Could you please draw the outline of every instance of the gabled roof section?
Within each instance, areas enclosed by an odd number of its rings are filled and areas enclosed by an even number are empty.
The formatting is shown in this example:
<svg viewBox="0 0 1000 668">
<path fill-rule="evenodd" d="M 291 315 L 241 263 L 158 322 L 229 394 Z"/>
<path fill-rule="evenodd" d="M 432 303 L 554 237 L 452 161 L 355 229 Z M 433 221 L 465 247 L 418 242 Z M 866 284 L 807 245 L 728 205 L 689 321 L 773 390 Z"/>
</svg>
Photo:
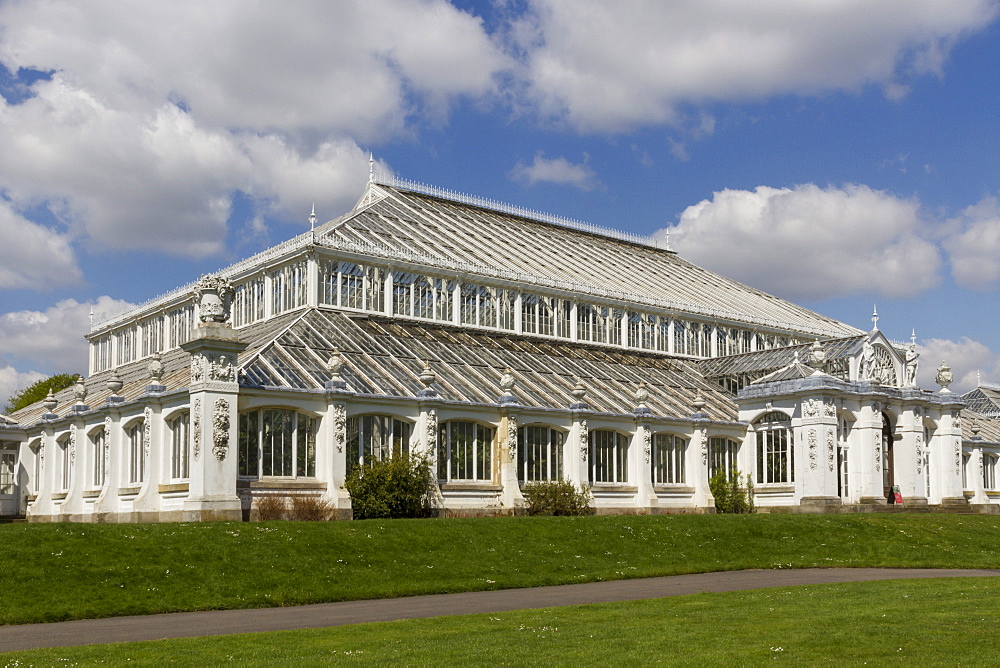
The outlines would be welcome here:
<svg viewBox="0 0 1000 668">
<path fill-rule="evenodd" d="M 732 375 L 747 374 L 767 374 L 790 365 L 797 359 L 804 361 L 809 359 L 810 349 L 813 344 L 809 343 L 704 360 L 698 362 L 702 371 L 707 377 L 716 378 Z M 837 339 L 821 340 L 828 362 L 842 359 L 854 355 L 868 336 L 868 334 L 861 334 Z"/>
<path fill-rule="evenodd" d="M 982 415 L 995 418 L 1000 418 L 1000 386 L 981 383 L 977 388 L 963 395 L 962 398 L 967 404 L 968 408 Z"/>
<path fill-rule="evenodd" d="M 397 180 L 397 185 L 372 184 L 353 213 L 317 228 L 317 243 L 336 248 L 502 279 L 524 285 L 592 295 L 598 298 L 684 313 L 703 318 L 828 337 L 856 335 L 860 330 L 695 266 L 650 239 L 531 212 L 481 200 L 474 204 L 443 196 L 444 192 Z"/>
<path fill-rule="evenodd" d="M 437 377 L 434 387 L 440 399 L 494 405 L 503 393 L 499 383 L 506 367 L 511 369 L 516 381 L 513 393 L 522 406 L 565 409 L 576 400 L 570 391 L 579 380 L 588 388 L 585 400 L 595 412 L 631 413 L 635 407 L 635 391 L 643 380 L 650 386 L 648 404 L 655 415 L 688 418 L 695 411 L 691 404 L 700 390 L 708 405 L 702 410 L 713 420 L 736 421 L 736 405 L 722 390 L 704 379 L 693 362 L 655 355 L 614 350 L 493 333 L 481 333 L 442 325 L 409 323 L 376 316 L 349 315 L 329 310 L 311 309 L 261 350 L 254 360 L 243 368 L 243 384 L 294 389 L 321 389 L 331 377 L 325 363 L 335 347 L 346 362 L 341 375 L 349 390 L 363 395 L 413 397 L 423 388 L 418 377 L 426 359 Z"/>
<path fill-rule="evenodd" d="M 812 367 L 806 365 L 796 360 L 791 364 L 768 374 L 754 381 L 752 385 L 792 380 L 797 380 L 818 375 L 828 375 Z"/>
</svg>

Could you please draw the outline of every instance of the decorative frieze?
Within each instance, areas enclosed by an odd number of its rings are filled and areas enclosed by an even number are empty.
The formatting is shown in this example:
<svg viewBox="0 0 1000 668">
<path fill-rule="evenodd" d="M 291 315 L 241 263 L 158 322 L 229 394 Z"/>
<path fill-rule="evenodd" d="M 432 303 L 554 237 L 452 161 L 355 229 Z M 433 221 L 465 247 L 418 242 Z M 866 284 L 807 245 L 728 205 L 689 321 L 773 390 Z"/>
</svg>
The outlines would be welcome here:
<svg viewBox="0 0 1000 668">
<path fill-rule="evenodd" d="M 204 353 L 193 353 L 191 357 L 191 385 L 195 386 L 204 383 L 223 383 L 230 384 L 236 382 L 236 368 L 234 364 L 235 359 L 233 355 Z M 227 386 L 219 389 L 229 389 Z"/>
<path fill-rule="evenodd" d="M 956 438 L 954 442 L 955 468 L 955 474 L 959 475 L 961 471 L 961 438 Z"/>
<path fill-rule="evenodd" d="M 150 452 L 151 435 L 152 410 L 148 406 L 144 408 L 143 437 L 143 450 L 145 458 L 148 460 Z"/>
<path fill-rule="evenodd" d="M 587 422 L 586 420 L 582 420 L 580 424 L 579 437 L 579 444 L 581 461 L 586 462 L 588 453 L 589 441 L 589 434 Z"/>
<path fill-rule="evenodd" d="M 104 454 L 103 470 L 105 481 L 110 471 L 111 432 L 112 426 L 112 420 L 110 416 L 106 416 L 104 424 L 104 439 L 105 447 L 103 448 Z"/>
<path fill-rule="evenodd" d="M 831 472 L 835 470 L 835 438 L 832 430 L 827 430 L 827 450 L 828 468 Z"/>
<path fill-rule="evenodd" d="M 507 420 L 507 426 L 506 445 L 508 450 L 508 454 L 511 462 L 517 462 L 517 442 L 518 422 L 516 416 L 512 415 L 508 415 Z"/>
<path fill-rule="evenodd" d="M 809 429 L 807 438 L 808 448 L 809 465 L 811 470 L 817 469 L 818 463 L 818 453 L 817 434 L 815 429 Z"/>
<path fill-rule="evenodd" d="M 923 434 L 917 433 L 915 436 L 916 466 L 916 471 L 918 476 L 922 474 L 923 468 Z"/>
<path fill-rule="evenodd" d="M 228 452 L 230 441 L 230 405 L 228 400 L 220 397 L 215 402 L 212 420 L 213 434 L 213 453 L 219 461 L 224 460 Z"/>
<path fill-rule="evenodd" d="M 196 397 L 191 414 L 193 450 L 193 456 L 196 461 L 199 459 L 202 436 L 201 411 L 201 399 Z"/>
<path fill-rule="evenodd" d="M 424 441 L 425 441 L 425 453 L 432 467 L 436 461 L 437 453 L 438 425 L 436 410 L 432 408 L 427 412 Z"/>
<path fill-rule="evenodd" d="M 881 469 L 882 458 L 881 449 L 881 433 L 876 432 L 873 436 L 874 436 L 874 444 L 875 466 L 875 471 L 880 473 Z"/>
<path fill-rule="evenodd" d="M 644 461 L 647 465 L 650 463 L 651 455 L 652 433 L 650 428 L 645 425 L 640 426 L 640 431 L 642 440 Z"/>
<path fill-rule="evenodd" d="M 346 404 L 338 402 L 333 405 L 333 415 L 334 443 L 338 454 L 343 452 L 346 441 L 347 421 L 347 415 Z"/>
</svg>

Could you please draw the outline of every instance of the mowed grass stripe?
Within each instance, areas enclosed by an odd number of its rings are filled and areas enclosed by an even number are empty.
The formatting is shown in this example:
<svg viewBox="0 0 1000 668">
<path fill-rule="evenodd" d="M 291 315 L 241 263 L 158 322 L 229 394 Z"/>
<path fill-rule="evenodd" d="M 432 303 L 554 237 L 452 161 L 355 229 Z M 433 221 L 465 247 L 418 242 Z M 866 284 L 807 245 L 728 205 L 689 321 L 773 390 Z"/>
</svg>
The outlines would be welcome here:
<svg viewBox="0 0 1000 668">
<path fill-rule="evenodd" d="M 1 665 L 220 665 L 438 665 L 724 665 L 985 665 L 996 661 L 995 631 L 1000 615 L 994 604 L 1000 592 L 1000 583 L 992 579 L 945 578 L 940 580 L 907 580 L 808 586 L 719 594 L 702 594 L 663 599 L 371 624 L 325 629 L 49 649 L 0 655 Z"/>
<path fill-rule="evenodd" d="M 138 525 L 2 525 L 0 531 L 0 623 L 8 624 L 177 611 L 277 606 L 344 600 L 534 586 L 749 568 L 862 567 L 1000 568 L 1000 517 L 938 514 L 883 515 L 622 516 L 566 518 L 501 518 L 438 520 L 398 520 L 328 523 L 218 523 Z"/>
</svg>

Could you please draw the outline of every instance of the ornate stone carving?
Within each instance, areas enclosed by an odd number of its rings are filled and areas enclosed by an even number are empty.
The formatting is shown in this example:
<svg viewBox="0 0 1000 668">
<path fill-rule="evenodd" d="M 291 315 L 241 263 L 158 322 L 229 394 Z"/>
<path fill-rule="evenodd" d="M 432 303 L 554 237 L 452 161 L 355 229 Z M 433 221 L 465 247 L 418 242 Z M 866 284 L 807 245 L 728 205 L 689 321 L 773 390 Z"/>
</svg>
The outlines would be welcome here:
<svg viewBox="0 0 1000 668">
<path fill-rule="evenodd" d="M 220 276 L 214 275 L 202 275 L 193 288 L 193 292 L 198 301 L 199 318 L 201 322 L 225 322 L 229 319 L 231 302 L 235 291 L 228 280 Z"/>
<path fill-rule="evenodd" d="M 961 471 L 961 461 L 962 457 L 961 442 L 961 438 L 956 438 L 954 442 L 955 466 L 955 474 L 959 475 Z"/>
<path fill-rule="evenodd" d="M 953 421 L 955 427 L 961 427 L 961 412 L 957 410 L 953 410 L 951 414 Z"/>
<path fill-rule="evenodd" d="M 821 410 L 821 402 L 813 397 L 803 402 L 802 409 L 803 417 L 810 418 L 819 417 Z"/>
<path fill-rule="evenodd" d="M 587 422 L 585 419 L 580 422 L 579 442 L 581 461 L 586 461 L 589 447 L 589 432 Z"/>
<path fill-rule="evenodd" d="M 640 427 L 643 446 L 644 463 L 648 465 L 650 462 L 651 456 L 652 434 L 651 429 L 647 426 L 644 425 Z"/>
<path fill-rule="evenodd" d="M 837 408 L 835 402 L 832 400 L 823 403 L 823 415 L 827 417 L 837 417 Z"/>
<path fill-rule="evenodd" d="M 334 403 L 333 408 L 334 441 L 337 453 L 342 453 L 346 442 L 347 418 L 346 404 L 342 403 Z"/>
<path fill-rule="evenodd" d="M 200 353 L 191 354 L 191 384 L 194 385 L 201 383 L 204 379 L 205 375 L 205 369 L 207 365 L 206 357 Z"/>
<path fill-rule="evenodd" d="M 517 444 L 518 422 L 516 416 L 510 414 L 507 419 L 507 427 L 506 444 L 511 462 L 517 462 Z"/>
<path fill-rule="evenodd" d="M 230 437 L 229 433 L 230 427 L 230 408 L 228 400 L 224 398 L 218 398 L 215 402 L 212 420 L 213 424 L 213 453 L 220 462 L 225 458 L 228 452 L 230 441 Z"/>
<path fill-rule="evenodd" d="M 214 356 L 210 359 L 209 376 L 209 380 L 228 382 L 235 382 L 236 378 L 236 371 L 232 360 L 228 355 L 220 354 L 216 359 Z"/>
<path fill-rule="evenodd" d="M 428 459 L 433 465 L 436 460 L 437 454 L 438 426 L 436 411 L 435 409 L 430 409 L 427 414 L 425 430 L 425 448 Z"/>
<path fill-rule="evenodd" d="M 818 465 L 818 453 L 817 434 L 815 429 L 809 429 L 807 438 L 808 448 L 808 454 L 810 462 L 810 469 L 815 470 Z"/>
<path fill-rule="evenodd" d="M 828 467 L 829 471 L 834 471 L 836 458 L 835 455 L 835 438 L 832 430 L 827 430 L 827 449 Z"/>
<path fill-rule="evenodd" d="M 701 439 L 701 458 L 703 466 L 707 466 L 708 458 L 708 438 L 703 435 Z"/>
<path fill-rule="evenodd" d="M 106 387 L 111 393 L 111 395 L 116 397 L 123 386 L 123 382 L 117 373 L 117 370 L 114 370 L 109 378 L 106 382 Z"/>
<path fill-rule="evenodd" d="M 77 430 L 75 426 L 70 426 L 68 446 L 69 450 L 69 457 L 70 465 L 72 466 L 75 460 L 77 433 L 76 435 Z"/>
<path fill-rule="evenodd" d="M 144 457 L 149 458 L 151 439 L 151 430 L 152 412 L 151 408 L 147 406 L 144 410 L 143 437 L 143 445 Z"/>
<path fill-rule="evenodd" d="M 201 413 L 201 399 L 196 397 L 192 411 L 192 415 L 191 419 L 192 427 L 193 456 L 196 461 L 199 459 L 202 436 Z"/>
<path fill-rule="evenodd" d="M 874 436 L 875 472 L 880 472 L 881 470 L 882 457 L 881 452 L 881 433 L 875 433 Z"/>
<path fill-rule="evenodd" d="M 103 468 L 105 479 L 109 473 L 110 469 L 111 432 L 112 424 L 112 420 L 110 416 L 106 416 L 104 424 L 104 457 Z"/>
<path fill-rule="evenodd" d="M 978 468 L 980 480 L 983 476 L 984 472 L 984 459 L 981 451 L 977 454 L 978 464 Z"/>
<path fill-rule="evenodd" d="M 916 471 L 918 475 L 922 474 L 923 466 L 923 434 L 917 433 L 915 436 L 915 447 L 917 464 Z"/>
</svg>

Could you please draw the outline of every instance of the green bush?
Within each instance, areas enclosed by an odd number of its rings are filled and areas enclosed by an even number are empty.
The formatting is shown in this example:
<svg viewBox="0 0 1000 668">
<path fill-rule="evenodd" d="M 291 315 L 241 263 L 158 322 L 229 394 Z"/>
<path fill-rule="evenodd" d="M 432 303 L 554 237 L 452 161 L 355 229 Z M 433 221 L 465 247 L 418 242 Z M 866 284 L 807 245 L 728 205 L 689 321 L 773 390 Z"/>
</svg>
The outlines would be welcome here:
<svg viewBox="0 0 1000 668">
<path fill-rule="evenodd" d="M 524 485 L 522 493 L 527 503 L 526 508 L 528 515 L 542 515 L 571 516 L 592 514 L 593 510 L 590 506 L 590 498 L 586 488 L 581 486 L 579 490 L 570 482 L 559 480 L 558 481 L 530 482 Z"/>
<path fill-rule="evenodd" d="M 742 476 L 738 470 L 732 469 L 728 473 L 720 468 L 710 479 L 710 488 L 715 501 L 717 513 L 738 514 L 756 512 L 754 500 L 753 485 L 751 475 Z M 745 486 L 740 484 L 745 480 Z"/>
<path fill-rule="evenodd" d="M 425 516 L 434 483 L 430 465 L 425 456 L 402 454 L 381 460 L 371 460 L 360 466 L 355 466 L 348 475 L 345 485 L 351 497 L 354 519 L 393 518 L 408 518 Z"/>
</svg>

